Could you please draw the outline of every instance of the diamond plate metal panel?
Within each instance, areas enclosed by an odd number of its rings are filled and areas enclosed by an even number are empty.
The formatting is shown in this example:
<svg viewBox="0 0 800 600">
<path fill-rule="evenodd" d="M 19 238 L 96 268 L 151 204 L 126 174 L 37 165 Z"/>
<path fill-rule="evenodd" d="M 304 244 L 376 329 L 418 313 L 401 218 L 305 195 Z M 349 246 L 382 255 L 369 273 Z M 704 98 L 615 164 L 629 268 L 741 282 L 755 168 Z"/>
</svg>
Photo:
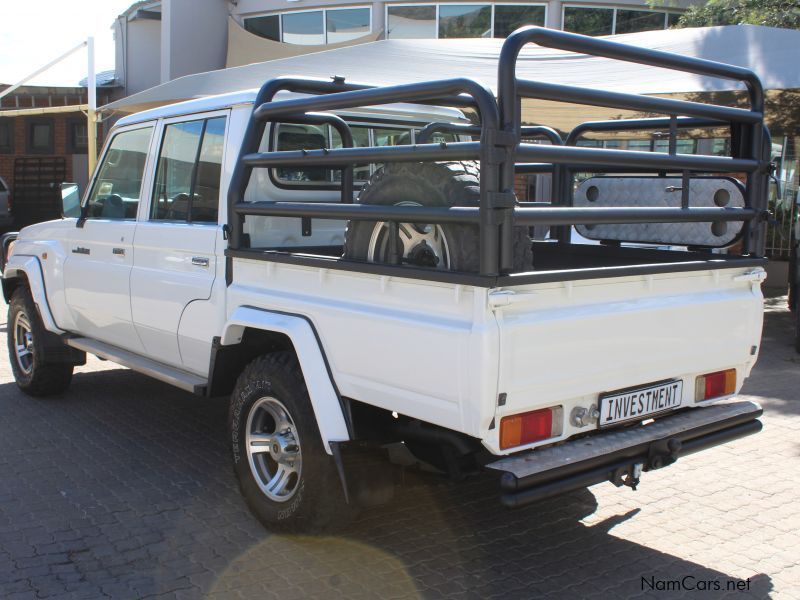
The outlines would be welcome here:
<svg viewBox="0 0 800 600">
<path fill-rule="evenodd" d="M 595 240 L 614 240 L 624 242 L 653 243 L 686 246 L 724 247 L 734 243 L 742 228 L 742 222 L 721 222 L 717 223 L 659 223 L 579 225 L 575 228 L 584 237 Z M 681 207 L 682 181 L 681 177 L 621 177 L 599 176 L 587 179 L 580 184 L 575 192 L 574 203 L 575 207 Z M 744 207 L 743 189 L 740 183 L 730 177 L 695 177 L 690 180 L 689 207 Z"/>
</svg>

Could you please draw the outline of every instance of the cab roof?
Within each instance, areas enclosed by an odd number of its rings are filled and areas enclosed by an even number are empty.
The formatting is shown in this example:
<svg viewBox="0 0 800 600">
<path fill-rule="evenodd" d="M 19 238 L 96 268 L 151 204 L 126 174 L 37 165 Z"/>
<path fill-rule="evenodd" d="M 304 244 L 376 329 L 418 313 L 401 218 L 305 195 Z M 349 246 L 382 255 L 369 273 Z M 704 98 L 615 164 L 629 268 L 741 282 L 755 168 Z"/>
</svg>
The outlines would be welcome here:
<svg viewBox="0 0 800 600">
<path fill-rule="evenodd" d="M 116 123 L 117 127 L 164 118 L 169 118 L 207 112 L 245 105 L 252 105 L 259 90 L 251 89 L 199 98 L 150 109 L 123 117 Z M 349 109 L 345 111 L 333 111 L 338 114 L 395 118 L 402 120 L 429 121 L 444 120 L 449 122 L 466 121 L 465 115 L 459 110 L 451 108 L 403 103 L 396 103 L 387 105 Z M 304 95 L 287 92 L 279 92 L 276 97 L 277 101 L 301 97 Z"/>
</svg>

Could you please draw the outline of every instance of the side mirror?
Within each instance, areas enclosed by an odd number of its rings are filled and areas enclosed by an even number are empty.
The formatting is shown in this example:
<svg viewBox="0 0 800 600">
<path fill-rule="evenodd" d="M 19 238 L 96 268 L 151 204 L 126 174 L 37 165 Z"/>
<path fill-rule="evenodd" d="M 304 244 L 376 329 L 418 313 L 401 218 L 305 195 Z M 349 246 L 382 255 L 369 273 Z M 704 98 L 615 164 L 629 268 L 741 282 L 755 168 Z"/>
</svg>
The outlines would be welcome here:
<svg viewBox="0 0 800 600">
<path fill-rule="evenodd" d="M 78 185 L 74 183 L 62 183 L 60 187 L 61 191 L 62 211 L 62 216 L 66 218 L 79 218 L 81 215 L 81 195 Z"/>
</svg>

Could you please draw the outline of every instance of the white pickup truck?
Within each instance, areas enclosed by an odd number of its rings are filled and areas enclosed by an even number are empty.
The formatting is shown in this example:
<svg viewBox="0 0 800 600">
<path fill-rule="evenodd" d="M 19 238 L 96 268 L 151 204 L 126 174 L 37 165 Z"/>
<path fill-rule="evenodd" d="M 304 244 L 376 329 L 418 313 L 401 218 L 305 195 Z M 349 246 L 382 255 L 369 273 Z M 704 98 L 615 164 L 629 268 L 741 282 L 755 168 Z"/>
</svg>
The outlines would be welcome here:
<svg viewBox="0 0 800 600">
<path fill-rule="evenodd" d="M 270 528 L 311 530 L 342 523 L 356 506 L 390 497 L 392 470 L 363 467 L 404 453 L 455 478 L 486 468 L 499 474 L 504 505 L 516 506 L 606 480 L 635 488 L 642 472 L 668 465 L 681 456 L 760 430 L 760 406 L 733 398 L 757 360 L 762 321 L 764 157 L 758 79 L 741 69 L 538 28 L 523 28 L 505 41 L 497 96 L 469 78 L 378 88 L 340 80 L 275 79 L 260 90 L 194 100 L 125 117 L 110 131 L 96 172 L 79 206 L 72 189 L 65 196 L 65 218 L 27 227 L 2 242 L 3 291 L 9 304 L 9 357 L 18 386 L 32 396 L 63 393 L 88 352 L 200 395 L 230 394 L 230 440 L 236 477 L 251 511 Z M 538 84 L 514 78 L 514 49 L 528 42 L 741 79 L 751 88 L 751 110 Z M 662 112 L 668 117 L 617 123 L 619 130 L 669 128 L 673 139 L 683 130 L 728 123 L 736 140 L 730 157 L 648 153 L 565 146 L 551 129 L 520 127 L 519 97 L 551 97 Z M 550 172 L 553 182 L 552 204 L 517 202 L 511 191 L 515 172 Z M 636 201 L 598 202 L 627 182 L 639 191 Z M 573 224 L 586 236 L 602 230 L 602 245 L 569 243 Z M 656 249 L 686 226 L 683 251 Z M 710 252 L 716 238 L 721 246 L 742 245 L 741 255 Z M 575 188 L 573 175 L 593 171 L 607 174 L 593 179 Z M 546 135 L 551 144 L 522 143 L 521 135 Z M 530 238 L 535 228 L 552 228 L 547 240 Z M 746 184 L 719 174 L 746 173 Z"/>
</svg>

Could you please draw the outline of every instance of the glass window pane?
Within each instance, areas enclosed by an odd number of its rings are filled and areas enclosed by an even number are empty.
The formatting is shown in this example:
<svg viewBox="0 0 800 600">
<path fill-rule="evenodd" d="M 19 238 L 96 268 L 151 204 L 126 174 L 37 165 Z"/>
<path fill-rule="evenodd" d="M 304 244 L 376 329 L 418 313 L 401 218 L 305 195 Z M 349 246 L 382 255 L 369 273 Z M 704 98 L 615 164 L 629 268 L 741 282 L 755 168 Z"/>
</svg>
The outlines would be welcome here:
<svg viewBox="0 0 800 600">
<path fill-rule="evenodd" d="M 515 30 L 525 25 L 536 25 L 543 26 L 545 23 L 545 6 L 505 5 L 495 5 L 495 17 L 493 34 L 495 38 L 506 38 Z"/>
<path fill-rule="evenodd" d="M 659 12 L 632 10 L 627 10 L 617 9 L 617 16 L 615 33 L 617 34 L 664 29 L 665 16 L 663 12 Z"/>
<path fill-rule="evenodd" d="M 712 151 L 712 155 L 723 156 L 730 156 L 730 138 L 714 138 L 713 142 Z"/>
<path fill-rule="evenodd" d="M 325 45 L 325 39 L 323 17 L 323 11 L 306 12 L 286 14 L 282 15 L 283 38 L 283 42 L 304 45 Z"/>
<path fill-rule="evenodd" d="M 371 29 L 369 8 L 356 8 L 352 9 L 327 10 L 326 14 L 327 43 L 331 44 L 350 40 L 358 38 L 368 34 Z"/>
<path fill-rule="evenodd" d="M 444 142 L 446 143 L 462 141 L 457 134 L 439 131 L 435 131 L 429 139 L 428 143 L 440 143 Z M 416 143 L 419 143 L 419 136 L 422 130 L 417 128 L 414 129 Z M 469 136 L 471 139 L 473 136 Z"/>
<path fill-rule="evenodd" d="M 147 127 L 117 134 L 112 140 L 100 166 L 91 192 L 88 199 L 89 218 L 135 219 L 139 201 L 143 173 L 153 127 Z"/>
<path fill-rule="evenodd" d="M 280 41 L 280 35 L 279 14 L 259 17 L 247 18 L 244 21 L 244 26 L 246 30 L 261 37 L 276 41 Z"/>
<path fill-rule="evenodd" d="M 669 28 L 673 27 L 677 25 L 680 19 L 681 15 L 680 13 L 667 13 L 667 27 Z"/>
<path fill-rule="evenodd" d="M 436 38 L 436 6 L 388 6 L 387 38 L 406 38 L 415 39 Z"/>
<path fill-rule="evenodd" d="M 386 128 L 375 128 L 373 131 L 374 146 L 385 146 L 404 145 L 411 144 L 411 137 L 410 130 L 406 129 Z"/>
<path fill-rule="evenodd" d="M 439 38 L 466 38 L 491 37 L 491 7 L 487 5 L 483 6 L 467 5 L 449 5 L 441 4 L 439 10 Z"/>
<path fill-rule="evenodd" d="M 592 36 L 607 35 L 612 34 L 613 22 L 613 9 L 596 8 L 566 7 L 564 10 L 564 30 Z"/>
<path fill-rule="evenodd" d="M 627 150 L 638 151 L 651 151 L 651 140 L 647 139 L 648 140 L 628 140 L 627 145 Z"/>
<path fill-rule="evenodd" d="M 328 129 L 326 125 L 310 125 L 280 124 L 278 128 L 276 147 L 278 151 L 290 151 L 320 149 L 328 147 L 329 143 L 328 134 Z M 328 181 L 325 168 L 319 167 L 299 167 L 284 167 L 276 169 L 276 173 L 278 180 L 286 182 L 323 182 Z"/>
<path fill-rule="evenodd" d="M 197 166 L 191 205 L 191 221 L 196 222 L 203 222 L 216 223 L 218 214 L 220 183 L 226 121 L 225 117 L 217 117 L 207 121 Z"/>
<path fill-rule="evenodd" d="M 49 148 L 52 131 L 51 125 L 47 123 L 34 123 L 31 127 L 31 133 L 32 147 L 35 149 L 45 149 Z"/>
<path fill-rule="evenodd" d="M 695 140 L 691 139 L 678 139 L 676 142 L 676 153 L 681 154 L 695 154 Z M 653 152 L 668 153 L 669 151 L 669 140 L 666 138 L 654 140 L 653 147 Z"/>
<path fill-rule="evenodd" d="M 153 198 L 149 217 L 154 220 L 186 220 L 188 217 L 192 177 L 203 125 L 203 120 L 172 124 L 165 127 L 157 168 Z"/>
<path fill-rule="evenodd" d="M 0 119 L 0 152 L 6 152 L 10 153 L 13 149 L 13 140 L 14 142 L 13 133 L 14 132 L 13 125 L 13 121 L 10 119 Z"/>
<path fill-rule="evenodd" d="M 86 152 L 88 143 L 88 133 L 87 124 L 84 120 L 79 122 L 74 122 L 70 123 L 70 146 L 72 151 L 79 152 Z"/>
<path fill-rule="evenodd" d="M 411 144 L 411 129 L 387 128 L 373 128 L 373 140 L 374 146 L 385 146 L 406 145 Z M 376 169 L 383 167 L 383 162 L 375 165 Z"/>
<path fill-rule="evenodd" d="M 369 147 L 369 130 L 367 127 L 355 126 L 351 126 L 354 147 Z M 369 179 L 370 173 L 370 167 L 368 163 L 354 165 L 354 181 L 359 182 L 365 182 Z M 342 148 L 341 137 L 335 129 L 332 132 L 332 148 Z M 330 172 L 330 180 L 336 182 L 341 182 L 341 170 L 334 170 Z"/>
</svg>

